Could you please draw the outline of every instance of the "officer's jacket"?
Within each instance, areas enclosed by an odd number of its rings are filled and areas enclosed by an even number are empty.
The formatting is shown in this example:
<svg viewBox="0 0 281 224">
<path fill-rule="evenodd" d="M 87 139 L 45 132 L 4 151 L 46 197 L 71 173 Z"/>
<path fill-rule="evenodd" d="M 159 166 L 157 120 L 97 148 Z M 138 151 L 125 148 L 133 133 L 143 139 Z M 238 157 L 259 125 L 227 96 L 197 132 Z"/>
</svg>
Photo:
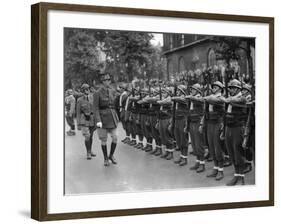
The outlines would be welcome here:
<svg viewBox="0 0 281 224">
<path fill-rule="evenodd" d="M 74 114 L 75 108 L 75 101 L 76 101 L 74 96 L 72 95 L 70 95 L 66 97 L 65 100 L 65 107 L 66 111 L 72 114 Z"/>
<path fill-rule="evenodd" d="M 78 97 L 77 104 L 76 112 L 77 116 L 77 123 L 78 125 L 87 126 L 95 126 L 96 124 L 94 113 L 94 100 L 93 95 L 84 96 L 86 95 L 84 95 L 79 98 Z"/>
<path fill-rule="evenodd" d="M 99 89 L 98 89 L 94 95 L 94 111 L 96 122 L 102 122 L 102 128 L 110 129 L 112 128 L 116 128 L 119 121 L 116 111 L 115 104 L 116 106 L 116 98 L 117 94 L 115 90 L 112 88 L 107 88 L 103 86 Z"/>
</svg>

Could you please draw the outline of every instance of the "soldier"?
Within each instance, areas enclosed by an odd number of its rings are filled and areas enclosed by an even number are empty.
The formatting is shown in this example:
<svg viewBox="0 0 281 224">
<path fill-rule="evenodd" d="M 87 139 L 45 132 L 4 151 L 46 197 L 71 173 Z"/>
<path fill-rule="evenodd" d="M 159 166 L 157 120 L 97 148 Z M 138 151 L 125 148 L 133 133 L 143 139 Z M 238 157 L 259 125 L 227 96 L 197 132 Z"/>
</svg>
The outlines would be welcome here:
<svg viewBox="0 0 281 224">
<path fill-rule="evenodd" d="M 224 106 L 224 102 L 222 98 L 222 94 L 224 87 L 222 83 L 217 81 L 212 84 L 212 94 L 204 98 L 208 104 L 208 115 L 206 120 L 207 124 L 207 136 L 209 148 L 211 154 L 214 162 L 214 167 L 211 173 L 206 176 L 209 177 L 214 177 L 218 181 L 224 178 L 223 170 L 224 160 L 223 155 L 223 151 L 221 147 L 221 141 L 220 137 L 222 129 L 223 122 Z"/>
<path fill-rule="evenodd" d="M 95 124 L 96 124 L 95 120 L 94 111 L 94 105 L 93 96 L 88 93 L 90 93 L 89 86 L 88 84 L 84 84 L 81 86 L 81 90 L 84 95 L 80 97 L 77 101 L 77 109 L 76 107 L 77 115 L 77 121 L 78 129 L 81 130 L 83 135 L 85 139 L 85 143 L 87 154 L 87 158 L 89 161 L 92 157 L 97 156 L 91 151 L 92 146 L 92 142 L 93 134 L 96 128 Z"/>
<path fill-rule="evenodd" d="M 185 94 L 186 96 L 185 90 L 185 86 L 182 85 L 178 86 L 178 96 L 171 97 L 175 104 L 175 121 L 174 134 L 176 141 L 177 146 L 180 150 L 181 154 L 179 159 L 174 161 L 174 162 L 180 166 L 185 166 L 187 163 L 188 155 L 187 157 L 188 149 L 188 137 L 184 131 L 186 121 L 188 112 L 188 103 L 185 99 Z"/>
<path fill-rule="evenodd" d="M 170 88 L 164 88 L 162 93 L 162 89 L 161 87 L 160 93 L 162 96 L 159 101 L 156 102 L 160 105 L 159 118 L 159 130 L 161 138 L 162 147 L 164 150 L 166 152 L 162 154 L 161 158 L 168 159 L 166 160 L 171 160 L 173 157 L 174 148 L 173 139 L 170 135 L 168 131 L 168 127 L 171 123 L 172 113 L 172 108 L 171 93 L 169 89 Z"/>
<path fill-rule="evenodd" d="M 70 130 L 66 132 L 68 136 L 72 136 L 75 135 L 75 127 L 74 118 L 76 102 L 74 95 L 73 97 L 73 93 L 72 89 L 68 89 L 66 92 L 65 102 L 66 118 L 67 123 L 70 127 Z"/>
<path fill-rule="evenodd" d="M 101 73 L 100 78 L 102 85 L 99 90 L 95 93 L 94 98 L 94 112 L 96 120 L 96 124 L 98 128 L 98 136 L 101 142 L 101 147 L 103 152 L 104 158 L 104 166 L 109 166 L 109 160 L 114 164 L 118 164 L 114 157 L 114 153 L 117 145 L 117 135 L 116 131 L 118 122 L 119 122 L 115 107 L 115 102 L 116 92 L 111 86 L 111 76 L 107 73 Z M 109 156 L 107 150 L 107 139 L 109 133 L 112 139 L 110 151 Z"/>
<path fill-rule="evenodd" d="M 129 96 L 129 93 L 128 88 L 126 84 L 124 84 L 120 86 L 120 89 L 123 89 L 123 91 L 120 96 L 119 101 L 120 114 L 120 118 L 124 131 L 125 129 L 126 135 L 125 139 L 122 140 L 123 143 L 126 143 L 130 141 L 130 134 L 129 129 L 128 120 L 126 120 L 126 111 L 125 109 L 127 100 Z"/>
<path fill-rule="evenodd" d="M 241 104 L 244 104 L 246 102 L 246 98 L 242 96 L 241 89 L 241 85 L 239 81 L 233 78 L 228 85 L 230 96 L 224 100 L 228 105 L 226 113 L 226 119 L 225 140 L 226 146 L 235 169 L 234 177 L 227 184 L 227 186 L 232 186 L 238 184 L 240 181 L 243 186 L 245 182 L 244 179 L 243 169 L 244 171 L 244 163 L 242 150 L 243 132 L 244 127 L 247 117 L 247 112 L 246 108 L 241 107 Z"/>
<path fill-rule="evenodd" d="M 191 96 L 189 96 L 185 97 L 190 100 L 190 104 L 188 120 L 189 125 L 191 142 L 193 150 L 193 153 L 196 157 L 196 161 L 195 165 L 190 168 L 190 170 L 196 170 L 197 174 L 205 171 L 204 149 L 203 136 L 203 134 L 199 132 L 199 128 L 201 120 L 203 116 L 204 103 L 202 97 L 202 89 L 200 85 L 201 84 L 195 83 L 191 88 Z"/>
</svg>

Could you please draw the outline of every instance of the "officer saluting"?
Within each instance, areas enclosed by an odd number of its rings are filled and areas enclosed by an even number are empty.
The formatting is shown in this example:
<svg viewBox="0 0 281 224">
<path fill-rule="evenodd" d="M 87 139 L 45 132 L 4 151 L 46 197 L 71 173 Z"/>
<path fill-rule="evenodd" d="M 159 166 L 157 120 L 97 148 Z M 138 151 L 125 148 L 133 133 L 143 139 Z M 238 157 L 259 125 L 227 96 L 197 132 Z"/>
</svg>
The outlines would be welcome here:
<svg viewBox="0 0 281 224">
<path fill-rule="evenodd" d="M 116 92 L 111 86 L 111 76 L 107 73 L 100 73 L 100 79 L 103 85 L 98 89 L 94 95 L 94 112 L 96 120 L 96 125 L 98 128 L 98 136 L 101 141 L 101 145 L 104 157 L 104 165 L 109 167 L 109 159 L 113 164 L 117 164 L 117 163 L 114 157 L 114 153 L 117 145 L 117 137 L 116 130 L 118 122 L 119 122 L 115 107 Z M 112 140 L 111 147 L 109 157 L 107 151 L 107 137 L 110 133 Z"/>
<path fill-rule="evenodd" d="M 96 128 L 95 124 L 94 109 L 93 100 L 93 96 L 88 93 L 90 93 L 89 86 L 88 84 L 84 84 L 81 86 L 81 90 L 83 94 L 84 95 L 77 99 L 77 109 L 76 107 L 77 115 L 77 121 L 78 129 L 83 131 L 82 132 L 82 133 L 85 138 L 85 143 L 87 154 L 87 159 L 90 160 L 92 156 L 97 156 L 91 152 L 92 142 L 93 133 Z"/>
</svg>

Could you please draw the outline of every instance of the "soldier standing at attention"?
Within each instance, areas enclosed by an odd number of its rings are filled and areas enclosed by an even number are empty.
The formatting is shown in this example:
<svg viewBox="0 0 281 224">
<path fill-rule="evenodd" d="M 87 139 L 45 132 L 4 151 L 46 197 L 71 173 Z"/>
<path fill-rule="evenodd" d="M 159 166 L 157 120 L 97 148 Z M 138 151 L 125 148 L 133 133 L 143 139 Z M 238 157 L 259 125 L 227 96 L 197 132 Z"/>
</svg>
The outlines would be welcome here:
<svg viewBox="0 0 281 224">
<path fill-rule="evenodd" d="M 206 176 L 209 177 L 214 177 L 218 181 L 224 178 L 223 169 L 224 159 L 223 155 L 223 151 L 221 147 L 221 141 L 220 137 L 222 129 L 223 122 L 224 106 L 224 102 L 222 98 L 222 94 L 224 86 L 221 82 L 217 81 L 212 84 L 212 94 L 203 98 L 208 102 L 208 117 L 206 121 L 207 123 L 207 138 L 209 145 L 209 150 L 214 162 L 214 167 L 211 173 Z"/>
<path fill-rule="evenodd" d="M 244 167 L 244 160 L 242 150 L 243 134 L 243 129 L 245 125 L 247 118 L 247 108 L 241 107 L 241 104 L 245 104 L 246 98 L 242 96 L 241 89 L 241 85 L 239 81 L 234 78 L 228 85 L 230 96 L 224 100 L 228 105 L 226 113 L 226 119 L 225 140 L 226 146 L 235 169 L 234 177 L 227 184 L 227 186 L 232 186 L 238 184 L 240 181 L 243 186 L 244 184 L 244 173 L 243 175 Z"/>
<path fill-rule="evenodd" d="M 181 153 L 180 157 L 179 159 L 174 161 L 174 162 L 180 166 L 184 166 L 187 164 L 187 160 L 188 156 L 187 157 L 188 147 L 188 138 L 185 132 L 184 131 L 185 126 L 188 112 L 188 102 L 186 102 L 185 98 L 184 98 L 186 94 L 185 91 L 185 86 L 181 85 L 178 88 L 179 96 L 176 96 L 172 97 L 172 102 L 173 100 L 176 105 L 175 110 L 175 123 L 174 134 L 176 141 L 176 143 Z"/>
<path fill-rule="evenodd" d="M 75 126 L 74 119 L 75 107 L 76 101 L 74 95 L 73 97 L 73 93 L 72 89 L 68 89 L 66 92 L 65 103 L 66 115 L 66 119 L 67 123 L 70 127 L 70 129 L 71 130 L 67 131 L 67 135 L 71 136 L 75 135 Z"/>
<path fill-rule="evenodd" d="M 201 173 L 201 172 L 205 171 L 204 147 L 203 134 L 199 132 L 199 128 L 201 120 L 203 116 L 204 104 L 202 96 L 202 89 L 199 83 L 195 83 L 191 88 L 191 96 L 187 96 L 187 99 L 190 99 L 190 104 L 188 120 L 189 125 L 191 142 L 193 150 L 193 154 L 194 153 L 196 157 L 196 161 L 195 165 L 190 168 L 190 170 L 196 170 L 197 173 Z"/>
<path fill-rule="evenodd" d="M 96 92 L 94 96 L 94 112 L 96 121 L 96 125 L 98 128 L 97 133 L 98 131 L 98 136 L 101 142 L 101 146 L 104 157 L 104 166 L 109 166 L 109 159 L 113 164 L 117 164 L 117 163 L 114 157 L 114 153 L 117 145 L 117 135 L 116 131 L 118 122 L 119 122 L 115 107 L 115 102 L 116 92 L 111 86 L 111 76 L 107 73 L 101 73 L 100 78 L 102 85 Z M 109 156 L 107 150 L 107 139 L 109 133 L 112 139 L 110 151 Z"/>
<path fill-rule="evenodd" d="M 82 132 L 82 133 L 85 138 L 85 143 L 87 154 L 87 158 L 89 161 L 92 157 L 97 156 L 91 151 L 92 145 L 92 140 L 93 134 L 96 128 L 95 123 L 96 125 L 94 114 L 93 96 L 91 95 L 90 94 L 89 85 L 87 84 L 83 84 L 81 88 L 81 90 L 83 94 L 77 101 L 77 109 L 76 107 L 77 113 L 77 121 L 78 129 L 83 131 Z"/>
</svg>

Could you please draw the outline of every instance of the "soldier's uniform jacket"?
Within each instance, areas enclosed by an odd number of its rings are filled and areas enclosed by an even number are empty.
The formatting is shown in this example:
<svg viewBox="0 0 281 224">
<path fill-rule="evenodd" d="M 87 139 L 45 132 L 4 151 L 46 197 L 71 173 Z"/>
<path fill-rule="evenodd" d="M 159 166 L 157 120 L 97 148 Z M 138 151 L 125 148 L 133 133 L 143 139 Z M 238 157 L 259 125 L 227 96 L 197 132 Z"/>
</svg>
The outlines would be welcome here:
<svg viewBox="0 0 281 224">
<path fill-rule="evenodd" d="M 224 114 L 224 105 L 223 101 L 219 102 L 212 100 L 212 98 L 217 98 L 217 99 L 221 97 L 223 95 L 220 93 L 215 93 L 217 94 L 213 94 L 206 100 L 208 104 L 208 121 L 211 122 L 216 122 L 222 119 Z"/>
<path fill-rule="evenodd" d="M 189 121 L 192 122 L 199 122 L 201 119 L 204 113 L 204 104 L 198 100 L 195 100 L 191 99 L 189 111 Z M 200 94 L 197 94 L 199 95 L 194 96 L 199 98 L 200 96 Z"/>
<path fill-rule="evenodd" d="M 74 96 L 72 95 L 70 95 L 66 97 L 65 100 L 65 106 L 66 112 L 73 114 L 74 114 L 75 108 L 75 101 L 76 101 Z"/>
<path fill-rule="evenodd" d="M 115 100 L 117 95 L 115 90 L 112 88 L 107 88 L 103 86 L 99 89 L 98 89 L 94 95 L 94 112 L 96 120 L 97 123 L 102 121 L 102 128 L 109 129 L 116 128 L 119 121 L 115 106 L 116 105 L 116 101 Z"/>
<path fill-rule="evenodd" d="M 181 100 L 174 100 L 175 104 L 175 119 L 178 120 L 179 120 L 187 116 L 189 111 L 189 102 L 183 99 Z"/>
<path fill-rule="evenodd" d="M 226 125 L 230 127 L 241 126 L 243 126 L 245 123 L 247 119 L 247 108 L 240 105 L 244 104 L 246 99 L 245 98 L 240 95 L 242 95 L 241 92 L 234 97 L 239 98 L 240 98 L 240 102 L 236 100 L 235 103 L 230 102 L 228 105 L 226 113 Z"/>
<path fill-rule="evenodd" d="M 164 119 L 168 119 L 172 117 L 172 104 L 171 102 L 167 102 L 167 103 L 160 104 L 159 117 L 159 119 L 164 120 Z"/>
<path fill-rule="evenodd" d="M 76 110 L 77 114 L 77 125 L 80 126 L 95 126 L 96 124 L 94 113 L 94 100 L 93 95 L 88 94 L 90 95 L 87 96 L 83 95 L 77 101 L 77 106 Z"/>
</svg>

